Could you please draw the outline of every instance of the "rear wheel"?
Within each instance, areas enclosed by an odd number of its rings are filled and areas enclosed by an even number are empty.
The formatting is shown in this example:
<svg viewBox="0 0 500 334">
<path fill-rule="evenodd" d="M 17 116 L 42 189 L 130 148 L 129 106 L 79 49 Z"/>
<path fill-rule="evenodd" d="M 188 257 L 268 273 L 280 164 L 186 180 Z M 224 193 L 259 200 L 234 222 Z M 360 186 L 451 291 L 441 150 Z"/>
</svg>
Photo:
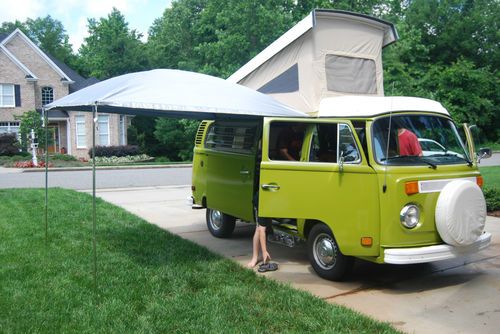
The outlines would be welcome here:
<svg viewBox="0 0 500 334">
<path fill-rule="evenodd" d="M 350 271 L 353 264 L 353 258 L 342 254 L 334 237 L 329 227 L 323 224 L 317 224 L 312 229 L 308 238 L 308 254 L 311 265 L 319 276 L 326 279 L 334 281 L 342 281 Z"/>
<path fill-rule="evenodd" d="M 234 230 L 235 226 L 235 217 L 225 214 L 217 210 L 207 208 L 206 213 L 206 220 L 208 229 L 213 236 L 220 238 L 226 238 L 230 236 Z"/>
</svg>

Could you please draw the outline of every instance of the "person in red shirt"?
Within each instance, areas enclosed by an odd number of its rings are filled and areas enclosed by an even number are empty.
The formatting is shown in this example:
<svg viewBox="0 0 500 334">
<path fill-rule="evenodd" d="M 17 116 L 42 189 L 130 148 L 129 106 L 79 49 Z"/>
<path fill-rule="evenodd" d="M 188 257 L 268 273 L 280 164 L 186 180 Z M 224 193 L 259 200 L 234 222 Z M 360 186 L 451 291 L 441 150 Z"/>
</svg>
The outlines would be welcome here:
<svg viewBox="0 0 500 334">
<path fill-rule="evenodd" d="M 411 131 L 407 129 L 403 128 L 399 128 L 398 131 L 399 155 L 404 156 L 422 156 L 422 149 L 419 143 L 416 135 Z"/>
</svg>

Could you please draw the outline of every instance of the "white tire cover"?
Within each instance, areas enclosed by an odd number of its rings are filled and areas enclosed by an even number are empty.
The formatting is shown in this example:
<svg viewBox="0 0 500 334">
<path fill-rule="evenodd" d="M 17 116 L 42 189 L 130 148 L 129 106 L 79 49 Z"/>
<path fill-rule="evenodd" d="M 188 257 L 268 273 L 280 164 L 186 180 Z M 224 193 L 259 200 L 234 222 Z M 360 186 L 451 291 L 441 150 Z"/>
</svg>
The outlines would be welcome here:
<svg viewBox="0 0 500 334">
<path fill-rule="evenodd" d="M 440 236 L 445 243 L 455 246 L 465 246 L 474 243 L 482 233 L 484 228 L 486 217 L 486 203 L 482 191 L 478 185 L 468 180 L 457 180 L 449 183 L 443 188 L 439 196 L 436 207 L 435 216 L 436 226 Z"/>
</svg>

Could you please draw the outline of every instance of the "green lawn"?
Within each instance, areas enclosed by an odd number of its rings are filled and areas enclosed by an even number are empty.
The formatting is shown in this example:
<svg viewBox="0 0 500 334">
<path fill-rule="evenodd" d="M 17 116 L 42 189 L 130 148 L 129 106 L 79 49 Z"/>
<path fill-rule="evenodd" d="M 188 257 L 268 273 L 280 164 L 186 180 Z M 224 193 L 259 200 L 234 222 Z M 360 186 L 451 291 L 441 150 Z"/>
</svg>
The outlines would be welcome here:
<svg viewBox="0 0 500 334">
<path fill-rule="evenodd" d="M 308 294 L 264 278 L 203 248 L 160 229 L 121 209 L 99 200 L 97 204 L 98 222 L 98 290 L 94 290 L 92 270 L 92 248 L 91 199 L 89 195 L 68 190 L 50 189 L 49 240 L 46 245 L 43 215 L 44 190 L 0 190 L 0 333 L 69 333 L 126 333 L 186 333 L 285 332 L 396 333 L 391 326 L 377 322 L 343 307 L 334 306 Z"/>
<path fill-rule="evenodd" d="M 488 167 L 480 167 L 480 171 L 482 176 L 483 176 L 485 183 L 485 187 L 495 187 L 500 189 L 500 166 L 492 166 Z"/>
</svg>

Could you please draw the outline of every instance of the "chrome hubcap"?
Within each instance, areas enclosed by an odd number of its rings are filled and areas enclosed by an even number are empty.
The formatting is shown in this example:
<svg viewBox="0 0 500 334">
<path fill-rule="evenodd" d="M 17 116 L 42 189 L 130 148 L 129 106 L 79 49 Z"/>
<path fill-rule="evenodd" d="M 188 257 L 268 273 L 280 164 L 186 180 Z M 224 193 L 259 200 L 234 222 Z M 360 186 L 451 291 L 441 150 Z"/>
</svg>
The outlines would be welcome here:
<svg viewBox="0 0 500 334">
<path fill-rule="evenodd" d="M 313 254 L 316 262 L 322 269 L 327 270 L 331 269 L 335 266 L 336 262 L 336 257 L 337 249 L 332 237 L 325 233 L 320 233 L 316 238 L 314 242 L 313 250 Z"/>
<path fill-rule="evenodd" d="M 220 211 L 216 210 L 211 210 L 210 217 L 210 223 L 211 227 L 215 230 L 219 230 L 222 226 L 222 215 Z"/>
</svg>

